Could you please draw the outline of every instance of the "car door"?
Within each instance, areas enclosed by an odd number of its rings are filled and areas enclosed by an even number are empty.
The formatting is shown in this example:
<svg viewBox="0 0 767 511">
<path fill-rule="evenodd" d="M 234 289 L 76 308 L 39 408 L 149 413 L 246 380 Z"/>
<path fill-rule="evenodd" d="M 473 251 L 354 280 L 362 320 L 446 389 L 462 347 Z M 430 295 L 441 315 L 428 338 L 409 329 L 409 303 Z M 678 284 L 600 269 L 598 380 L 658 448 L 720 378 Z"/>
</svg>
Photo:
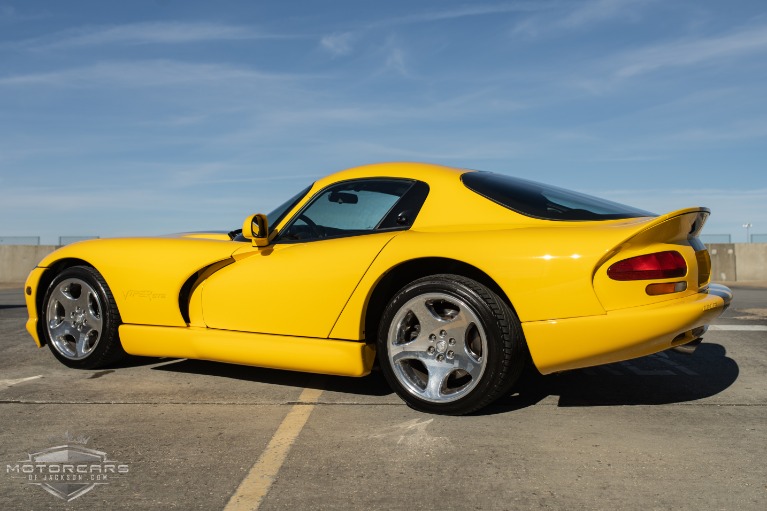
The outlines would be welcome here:
<svg viewBox="0 0 767 511">
<path fill-rule="evenodd" d="M 318 192 L 284 227 L 272 244 L 262 248 L 246 246 L 235 255 L 236 262 L 215 273 L 203 284 L 202 303 L 205 324 L 211 328 L 273 334 L 322 338 L 328 337 L 334 324 L 363 275 L 383 248 L 400 231 L 410 227 L 428 192 L 428 186 L 417 181 L 400 179 L 359 179 L 334 184 Z"/>
</svg>

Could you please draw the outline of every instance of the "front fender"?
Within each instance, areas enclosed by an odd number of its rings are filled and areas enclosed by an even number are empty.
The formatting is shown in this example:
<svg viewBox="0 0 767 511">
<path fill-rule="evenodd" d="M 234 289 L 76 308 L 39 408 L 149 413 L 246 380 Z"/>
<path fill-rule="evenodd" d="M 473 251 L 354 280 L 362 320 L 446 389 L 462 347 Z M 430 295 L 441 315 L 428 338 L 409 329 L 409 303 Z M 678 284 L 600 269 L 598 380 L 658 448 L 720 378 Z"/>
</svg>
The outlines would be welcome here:
<svg viewBox="0 0 767 511">
<path fill-rule="evenodd" d="M 90 240 L 66 246 L 52 253 L 42 260 L 30 277 L 43 268 L 49 268 L 66 259 L 79 259 L 94 267 L 105 279 L 114 297 L 124 323 L 166 326 L 186 326 L 179 304 L 179 294 L 183 285 L 192 274 L 209 265 L 229 258 L 241 245 L 232 241 L 186 238 L 126 238 Z M 35 293 L 45 293 L 45 289 L 38 289 L 35 285 Z"/>
</svg>

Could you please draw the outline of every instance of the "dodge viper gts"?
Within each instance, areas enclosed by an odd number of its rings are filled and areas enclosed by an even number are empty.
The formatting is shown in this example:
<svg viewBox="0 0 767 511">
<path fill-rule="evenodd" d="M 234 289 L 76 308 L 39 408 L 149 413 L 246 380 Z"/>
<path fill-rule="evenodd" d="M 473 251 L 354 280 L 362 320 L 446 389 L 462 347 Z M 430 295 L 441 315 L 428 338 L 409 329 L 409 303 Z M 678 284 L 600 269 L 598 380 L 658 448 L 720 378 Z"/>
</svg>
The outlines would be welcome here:
<svg viewBox="0 0 767 511">
<path fill-rule="evenodd" d="M 631 359 L 673 348 L 693 350 L 711 321 L 720 315 L 732 297 L 729 288 L 710 283 L 710 258 L 698 235 L 710 212 L 701 206 L 659 215 L 560 188 L 504 175 L 418 163 L 386 163 L 352 168 L 318 180 L 269 213 L 247 216 L 241 230 L 158 237 L 90 240 L 66 246 L 45 257 L 29 276 L 24 288 L 29 317 L 26 327 L 38 346 L 48 345 L 56 358 L 69 367 L 91 369 L 113 364 L 126 355 L 192 358 L 289 370 L 349 376 L 367 376 L 376 361 L 392 389 L 414 409 L 441 414 L 466 414 L 485 406 L 509 391 L 527 362 L 544 374 Z"/>
</svg>

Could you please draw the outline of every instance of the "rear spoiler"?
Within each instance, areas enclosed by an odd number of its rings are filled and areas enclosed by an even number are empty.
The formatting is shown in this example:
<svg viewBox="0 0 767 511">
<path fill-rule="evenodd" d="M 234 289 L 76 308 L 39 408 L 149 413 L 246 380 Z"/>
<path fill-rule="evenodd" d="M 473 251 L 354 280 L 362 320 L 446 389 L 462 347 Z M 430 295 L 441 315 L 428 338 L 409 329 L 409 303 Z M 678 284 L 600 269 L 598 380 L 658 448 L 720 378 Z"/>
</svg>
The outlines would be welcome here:
<svg viewBox="0 0 767 511">
<path fill-rule="evenodd" d="M 697 237 L 702 229 L 710 213 L 710 209 L 703 207 L 696 207 L 677 210 L 655 218 L 648 223 L 643 225 L 639 231 L 633 234 L 623 242 L 624 244 L 630 241 L 639 239 L 644 240 L 649 236 L 655 241 L 664 241 L 669 242 L 686 240 Z"/>
<path fill-rule="evenodd" d="M 648 221 L 624 226 L 626 237 L 611 250 L 606 253 L 596 266 L 596 269 L 622 249 L 632 247 L 640 247 L 651 243 L 662 242 L 669 243 L 692 240 L 697 238 L 710 213 L 710 209 L 703 207 L 692 207 L 678 210 L 652 218 Z M 702 246 L 699 240 L 696 244 Z"/>
</svg>

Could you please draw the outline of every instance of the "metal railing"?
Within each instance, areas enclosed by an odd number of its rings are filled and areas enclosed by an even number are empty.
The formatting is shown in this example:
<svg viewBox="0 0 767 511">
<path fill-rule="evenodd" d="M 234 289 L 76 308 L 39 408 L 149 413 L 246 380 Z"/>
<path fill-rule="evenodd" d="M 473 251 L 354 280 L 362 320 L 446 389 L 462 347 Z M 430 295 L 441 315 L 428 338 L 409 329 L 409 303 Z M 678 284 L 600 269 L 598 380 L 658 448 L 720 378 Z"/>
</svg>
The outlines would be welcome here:
<svg viewBox="0 0 767 511">
<path fill-rule="evenodd" d="M 58 246 L 62 246 L 81 241 L 93 239 L 99 239 L 99 236 L 60 236 Z"/>
<path fill-rule="evenodd" d="M 0 245 L 40 245 L 40 236 L 0 236 Z"/>
<path fill-rule="evenodd" d="M 730 243 L 731 243 L 731 234 L 700 234 L 699 239 L 705 244 Z"/>
</svg>

